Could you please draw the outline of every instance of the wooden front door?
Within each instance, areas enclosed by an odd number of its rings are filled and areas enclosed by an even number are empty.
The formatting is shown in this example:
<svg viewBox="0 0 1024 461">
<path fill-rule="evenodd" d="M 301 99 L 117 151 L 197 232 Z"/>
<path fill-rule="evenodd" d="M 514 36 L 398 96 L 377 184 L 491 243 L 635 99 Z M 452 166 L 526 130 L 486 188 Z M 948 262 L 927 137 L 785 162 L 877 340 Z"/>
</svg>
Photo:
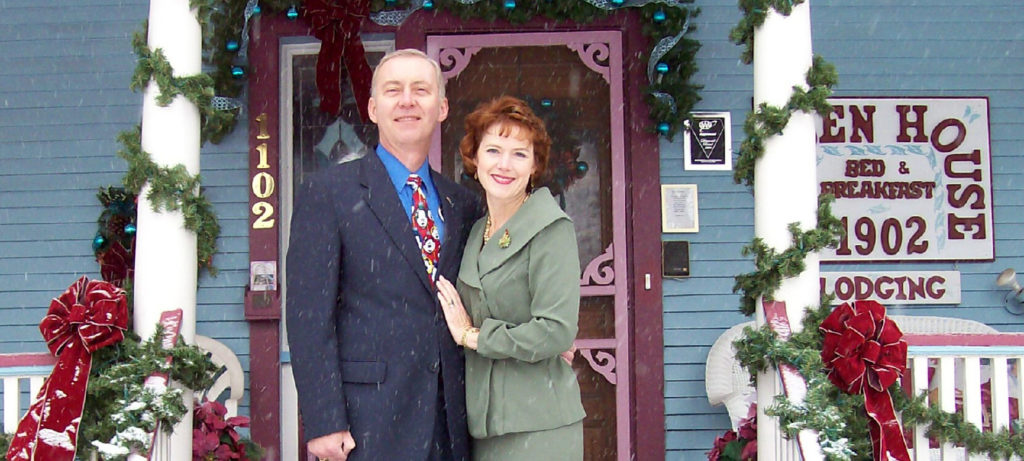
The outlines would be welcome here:
<svg viewBox="0 0 1024 461">
<path fill-rule="evenodd" d="M 526 100 L 546 123 L 553 142 L 549 164 L 552 176 L 548 186 L 576 226 L 582 275 L 581 286 L 580 330 L 576 343 L 580 350 L 575 362 L 587 415 L 585 422 L 585 460 L 630 459 L 630 335 L 627 288 L 626 231 L 626 188 L 623 110 L 622 49 L 620 31 L 584 31 L 576 32 L 451 35 L 427 36 L 427 53 L 440 61 L 446 79 L 450 108 L 449 119 L 441 129 L 431 153 L 431 164 L 448 176 L 473 187 L 473 179 L 463 177 L 458 143 L 464 133 L 462 121 L 479 103 L 506 93 Z"/>
</svg>

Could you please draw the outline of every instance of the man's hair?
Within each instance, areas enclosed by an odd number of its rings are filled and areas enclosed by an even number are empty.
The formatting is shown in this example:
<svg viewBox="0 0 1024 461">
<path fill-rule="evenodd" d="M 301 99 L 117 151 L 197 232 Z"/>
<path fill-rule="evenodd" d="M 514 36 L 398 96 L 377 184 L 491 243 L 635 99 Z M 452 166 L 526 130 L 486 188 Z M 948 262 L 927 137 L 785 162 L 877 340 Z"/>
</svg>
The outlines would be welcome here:
<svg viewBox="0 0 1024 461">
<path fill-rule="evenodd" d="M 379 69 L 388 61 L 396 58 L 405 57 L 412 57 L 422 59 L 430 63 L 434 70 L 435 76 L 438 86 L 439 99 L 444 99 L 446 95 L 445 84 L 445 80 L 438 62 L 418 49 L 408 48 L 393 51 L 386 54 L 377 65 L 374 70 L 371 83 L 371 98 L 376 90 L 378 74 Z"/>
<path fill-rule="evenodd" d="M 459 148 L 463 163 L 464 172 L 471 176 L 477 172 L 476 155 L 483 137 L 491 126 L 498 126 L 500 136 L 509 136 L 515 127 L 531 142 L 534 152 L 535 171 L 531 176 L 531 184 L 535 186 L 546 180 L 550 150 L 552 142 L 547 132 L 544 121 L 536 115 L 525 101 L 514 97 L 504 95 L 482 103 L 470 114 L 464 120 L 465 136 L 460 140 Z"/>
</svg>

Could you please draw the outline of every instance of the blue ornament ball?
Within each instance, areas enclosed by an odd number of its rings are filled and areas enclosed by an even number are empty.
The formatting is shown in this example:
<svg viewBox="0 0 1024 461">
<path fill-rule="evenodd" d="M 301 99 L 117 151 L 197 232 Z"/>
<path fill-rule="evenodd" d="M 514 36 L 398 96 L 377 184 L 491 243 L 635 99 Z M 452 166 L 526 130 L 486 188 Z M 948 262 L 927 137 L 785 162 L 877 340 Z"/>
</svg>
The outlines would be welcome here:
<svg viewBox="0 0 1024 461">
<path fill-rule="evenodd" d="M 546 98 L 541 100 L 541 106 L 544 107 L 550 107 L 553 105 L 553 101 L 550 99 L 549 99 Z"/>
<path fill-rule="evenodd" d="M 130 224 L 126 224 L 124 228 L 124 232 L 128 235 L 133 235 L 136 233 L 137 229 L 135 224 L 133 223 L 128 223 Z"/>
<path fill-rule="evenodd" d="M 611 3 L 616 6 L 621 6 L 624 4 L 624 0 L 611 0 Z"/>
<path fill-rule="evenodd" d="M 435 7 L 433 1 L 429 0 L 425 0 L 422 5 L 422 8 L 426 10 L 431 10 Z"/>
<path fill-rule="evenodd" d="M 261 9 L 259 5 L 258 4 L 254 6 L 252 12 L 254 14 L 259 14 L 261 13 Z"/>
<path fill-rule="evenodd" d="M 658 10 L 653 13 L 653 20 L 657 23 L 663 22 L 666 18 L 666 13 L 662 10 Z"/>
<path fill-rule="evenodd" d="M 585 176 L 589 169 L 589 165 L 586 162 L 580 161 L 576 163 L 576 177 L 581 178 Z"/>
<path fill-rule="evenodd" d="M 669 132 L 671 128 L 670 124 L 666 122 L 662 122 L 658 124 L 657 129 L 659 133 L 663 135 L 667 135 Z"/>
<path fill-rule="evenodd" d="M 661 74 L 665 74 L 668 73 L 669 69 L 669 65 L 663 62 L 659 62 L 656 66 L 656 71 Z"/>
<path fill-rule="evenodd" d="M 288 18 L 288 19 L 293 20 L 297 19 L 299 15 L 297 8 L 295 6 L 291 6 L 288 10 L 286 14 Z"/>
<path fill-rule="evenodd" d="M 513 10 L 516 6 L 516 2 L 513 0 L 506 0 L 504 3 L 504 8 L 508 10 Z"/>
<path fill-rule="evenodd" d="M 103 247 L 106 242 L 105 238 L 101 235 L 97 234 L 94 239 L 92 243 L 92 247 L 95 253 L 96 250 L 97 251 Z"/>
<path fill-rule="evenodd" d="M 227 51 L 232 52 L 238 51 L 240 46 L 238 41 L 234 40 L 230 40 L 226 43 L 225 47 Z"/>
<path fill-rule="evenodd" d="M 245 75 L 245 71 L 243 67 L 239 66 L 233 66 L 231 69 L 231 73 L 234 78 L 243 78 Z"/>
</svg>

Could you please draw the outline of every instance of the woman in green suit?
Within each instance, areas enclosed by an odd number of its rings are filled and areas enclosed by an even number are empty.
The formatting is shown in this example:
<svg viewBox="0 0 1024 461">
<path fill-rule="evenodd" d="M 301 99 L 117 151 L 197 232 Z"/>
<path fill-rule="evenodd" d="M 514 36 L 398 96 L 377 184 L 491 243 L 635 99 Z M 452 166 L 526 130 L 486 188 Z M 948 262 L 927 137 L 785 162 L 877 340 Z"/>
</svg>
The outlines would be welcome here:
<svg viewBox="0 0 1024 461">
<path fill-rule="evenodd" d="M 488 212 L 471 230 L 455 287 L 442 277 L 437 283 L 438 294 L 452 337 L 466 349 L 466 400 L 470 433 L 474 439 L 473 460 L 583 460 L 583 410 L 579 387 L 571 366 L 559 355 L 572 347 L 578 328 L 580 266 L 573 222 L 560 208 L 547 188 L 533 188 L 533 184 L 545 174 L 551 142 L 543 123 L 522 100 L 505 96 L 481 105 L 465 119 L 466 134 L 459 145 L 465 171 L 478 179 L 484 190 Z"/>
</svg>

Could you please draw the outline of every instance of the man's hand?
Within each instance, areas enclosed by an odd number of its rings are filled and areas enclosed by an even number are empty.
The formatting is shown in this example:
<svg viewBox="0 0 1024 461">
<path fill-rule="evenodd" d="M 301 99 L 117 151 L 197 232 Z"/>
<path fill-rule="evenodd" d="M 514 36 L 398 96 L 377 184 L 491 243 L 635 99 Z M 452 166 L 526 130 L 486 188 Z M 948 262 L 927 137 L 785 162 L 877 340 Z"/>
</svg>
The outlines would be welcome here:
<svg viewBox="0 0 1024 461">
<path fill-rule="evenodd" d="M 356 448 L 354 439 L 349 431 L 343 431 L 330 434 L 313 439 L 308 442 L 307 446 L 309 453 L 324 461 L 345 461 L 352 450 Z"/>
</svg>

